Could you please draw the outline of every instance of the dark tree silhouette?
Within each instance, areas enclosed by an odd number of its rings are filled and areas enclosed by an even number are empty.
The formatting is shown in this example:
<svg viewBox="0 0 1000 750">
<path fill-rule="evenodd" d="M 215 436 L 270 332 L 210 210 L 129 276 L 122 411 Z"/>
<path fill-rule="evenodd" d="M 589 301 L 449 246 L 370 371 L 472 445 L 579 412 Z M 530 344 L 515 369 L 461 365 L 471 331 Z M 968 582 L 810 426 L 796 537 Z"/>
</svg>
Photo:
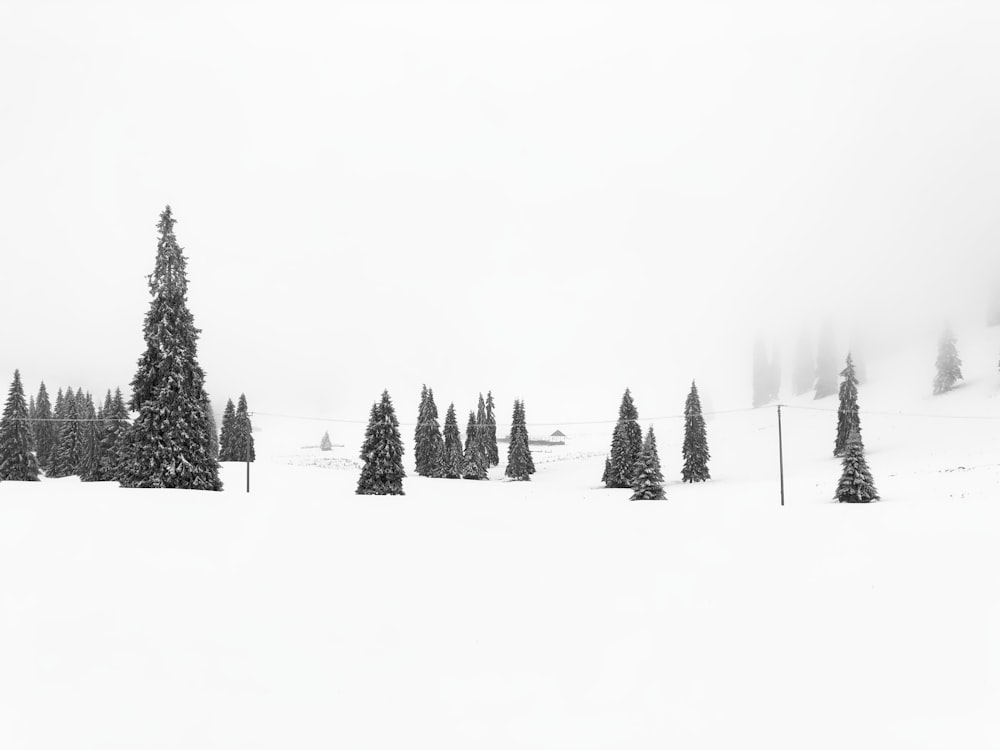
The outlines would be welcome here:
<svg viewBox="0 0 1000 750">
<path fill-rule="evenodd" d="M 710 456 L 707 441 L 707 433 L 699 396 L 695 382 L 693 380 L 691 389 L 685 404 L 685 425 L 682 452 L 683 461 L 682 478 L 684 482 L 700 482 L 710 479 L 710 474 L 707 466 Z"/>
<path fill-rule="evenodd" d="M 13 379 L 0 421 L 0 481 L 38 481 L 39 470 L 36 457 L 31 448 L 31 430 L 19 371 L 15 370 Z"/>
</svg>

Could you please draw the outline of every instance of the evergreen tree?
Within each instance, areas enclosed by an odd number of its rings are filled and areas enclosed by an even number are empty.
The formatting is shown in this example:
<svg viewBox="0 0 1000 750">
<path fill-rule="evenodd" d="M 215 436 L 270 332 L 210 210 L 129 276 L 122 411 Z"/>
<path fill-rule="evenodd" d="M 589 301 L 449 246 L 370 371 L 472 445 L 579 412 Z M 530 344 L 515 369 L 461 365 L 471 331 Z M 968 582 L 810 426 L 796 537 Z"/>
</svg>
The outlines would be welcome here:
<svg viewBox="0 0 1000 750">
<path fill-rule="evenodd" d="M 626 389 L 621 402 L 617 424 L 614 430 L 609 459 L 609 463 L 606 467 L 604 481 L 608 488 L 630 488 L 635 474 L 635 469 L 643 443 L 642 431 L 638 421 L 638 413 L 629 390 Z"/>
<path fill-rule="evenodd" d="M 388 392 L 384 391 L 380 401 L 373 405 L 360 457 L 364 462 L 356 494 L 403 495 L 402 481 L 405 476 L 403 465 L 403 448 L 397 419 Z"/>
<path fill-rule="evenodd" d="M 80 463 L 81 451 L 77 402 L 73 389 L 69 387 L 62 401 L 62 414 L 59 431 L 59 437 L 56 445 L 51 470 L 48 475 L 56 478 L 74 475 Z"/>
<path fill-rule="evenodd" d="M 92 396 L 88 391 L 85 400 L 84 422 L 80 422 L 80 435 L 81 445 L 80 462 L 77 472 L 83 482 L 100 481 L 99 452 L 99 435 L 100 429 Z"/>
<path fill-rule="evenodd" d="M 438 477 L 443 476 L 442 471 L 444 451 L 444 442 L 438 420 L 438 410 L 434 399 L 433 390 L 424 386 L 421 398 L 421 407 L 418 414 L 418 421 L 415 431 L 415 453 L 416 471 L 418 475 L 428 477 Z"/>
<path fill-rule="evenodd" d="M 31 449 L 30 425 L 19 371 L 15 370 L 14 376 L 0 421 L 0 481 L 38 481 L 38 467 L 37 460 Z"/>
<path fill-rule="evenodd" d="M 254 439 L 252 433 L 252 426 L 245 395 L 241 393 L 236 409 L 235 418 L 232 424 L 232 461 L 251 462 L 255 461 Z"/>
<path fill-rule="evenodd" d="M 842 462 L 842 474 L 837 487 L 835 498 L 838 502 L 861 503 L 868 503 L 879 499 L 864 453 L 863 445 L 859 434 L 855 431 L 851 433 L 847 441 Z"/>
<path fill-rule="evenodd" d="M 33 395 L 29 397 L 28 411 L 28 417 L 29 435 L 31 448 L 32 452 L 36 450 L 36 445 L 37 409 L 34 397 Z"/>
<path fill-rule="evenodd" d="M 40 386 L 38 396 L 36 400 L 36 417 L 35 442 L 37 459 L 40 469 L 47 470 L 51 462 L 51 455 L 53 446 L 56 440 L 57 424 L 53 421 L 53 413 L 45 384 L 42 382 Z"/>
<path fill-rule="evenodd" d="M 232 399 L 228 399 L 224 410 L 219 441 L 219 460 L 228 462 L 235 460 L 233 457 L 233 427 L 235 420 L 235 406 Z"/>
<path fill-rule="evenodd" d="M 958 381 L 963 379 L 961 368 L 961 362 L 956 349 L 956 340 L 949 325 L 945 331 L 940 341 L 936 363 L 936 375 L 934 381 L 934 394 L 936 395 L 944 393 L 953 389 Z"/>
<path fill-rule="evenodd" d="M 484 423 L 486 426 L 483 432 L 484 449 L 486 454 L 487 462 L 488 466 L 499 466 L 499 455 L 497 439 L 497 425 L 495 415 L 495 406 L 491 391 L 489 391 L 485 403 L 485 416 Z"/>
<path fill-rule="evenodd" d="M 121 472 L 124 486 L 212 490 L 222 490 L 218 462 L 210 453 L 211 441 L 206 407 L 208 400 L 204 385 L 204 373 L 197 360 L 197 342 L 199 334 L 187 305 L 186 259 L 174 236 L 174 219 L 168 205 L 161 215 L 158 227 L 160 233 L 154 270 L 148 281 L 152 300 L 144 322 L 145 352 L 141 355 L 132 385 L 131 409 L 139 413 L 133 425 L 128 459 Z"/>
<path fill-rule="evenodd" d="M 120 479 L 121 468 L 129 453 L 129 447 L 128 443 L 130 427 L 128 420 L 129 414 L 120 388 L 116 388 L 114 396 L 107 400 L 104 411 L 105 423 L 100 439 L 98 473 L 101 481 L 114 481 Z"/>
<path fill-rule="evenodd" d="M 328 431 L 325 431 L 320 444 L 320 451 L 332 451 L 332 443 Z"/>
<path fill-rule="evenodd" d="M 463 460 L 463 448 L 453 402 L 447 410 L 444 428 L 444 447 L 440 471 L 443 478 L 456 479 L 461 477 Z"/>
<path fill-rule="evenodd" d="M 663 480 L 653 427 L 649 426 L 639 458 L 636 464 L 636 473 L 632 484 L 633 493 L 631 500 L 666 500 L 663 488 Z"/>
<path fill-rule="evenodd" d="M 209 428 L 209 452 L 210 456 L 217 460 L 219 459 L 220 446 L 219 445 L 219 432 L 212 405 L 210 399 L 206 399 L 205 410 Z"/>
<path fill-rule="evenodd" d="M 52 443 L 49 450 L 48 461 L 40 467 L 45 471 L 46 475 L 52 475 L 52 471 L 54 464 L 66 416 L 66 400 L 62 388 L 58 388 L 56 400 L 53 412 L 53 417 L 54 421 L 51 423 L 53 428 L 52 439 Z"/>
<path fill-rule="evenodd" d="M 525 410 L 523 402 L 515 400 L 514 404 L 509 445 L 508 446 L 508 459 L 505 474 L 508 478 L 517 481 L 529 481 L 531 476 L 535 471 L 526 424 Z"/>
<path fill-rule="evenodd" d="M 481 430 L 474 412 L 470 411 L 469 416 L 462 472 L 465 479 L 476 480 L 482 480 L 487 479 L 487 465 L 483 442 L 481 435 Z M 480 405 L 483 399 L 480 395 Z"/>
<path fill-rule="evenodd" d="M 707 443 L 706 426 L 695 381 L 692 385 L 685 404 L 685 419 L 684 438 L 682 448 L 683 463 L 682 478 L 684 482 L 700 482 L 710 479 L 710 475 L 707 465 L 710 455 Z"/>
<path fill-rule="evenodd" d="M 838 389 L 838 370 L 836 349 L 837 349 L 835 332 L 832 324 L 828 323 L 822 329 L 817 356 L 817 366 L 814 399 L 819 399 L 836 393 Z"/>
<path fill-rule="evenodd" d="M 848 440 L 852 434 L 856 433 L 860 436 L 860 421 L 858 401 L 858 383 L 851 353 L 847 357 L 845 369 L 839 373 L 843 379 L 839 388 L 839 401 L 837 433 L 835 443 L 834 456 L 839 457 L 844 455 Z"/>
<path fill-rule="evenodd" d="M 796 345 L 793 379 L 793 395 L 802 395 L 813 388 L 816 369 L 816 361 L 810 336 L 807 331 L 802 331 Z"/>
</svg>

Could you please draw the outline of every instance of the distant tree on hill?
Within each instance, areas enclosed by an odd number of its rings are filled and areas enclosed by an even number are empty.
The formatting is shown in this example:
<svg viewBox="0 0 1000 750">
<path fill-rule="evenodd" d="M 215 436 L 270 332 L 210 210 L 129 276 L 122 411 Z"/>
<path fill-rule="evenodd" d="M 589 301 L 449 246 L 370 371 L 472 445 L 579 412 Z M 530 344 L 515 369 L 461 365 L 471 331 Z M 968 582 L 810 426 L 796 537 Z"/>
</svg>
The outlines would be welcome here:
<svg viewBox="0 0 1000 750">
<path fill-rule="evenodd" d="M 531 476 L 535 471 L 526 424 L 526 418 L 523 402 L 516 400 L 514 404 L 509 445 L 508 446 L 508 459 L 505 474 L 508 478 L 517 481 L 529 481 Z"/>
<path fill-rule="evenodd" d="M 219 461 L 229 462 L 234 460 L 233 435 L 233 430 L 236 414 L 235 404 L 233 403 L 232 399 L 228 399 L 224 410 L 221 427 L 221 433 L 219 439 Z"/>
<path fill-rule="evenodd" d="M 320 451 L 332 451 L 332 443 L 328 431 L 323 434 L 320 444 Z"/>
<path fill-rule="evenodd" d="M 232 426 L 232 461 L 251 462 L 255 461 L 255 449 L 251 419 L 249 415 L 247 400 L 245 395 L 241 393 L 237 405 L 234 420 Z"/>
<path fill-rule="evenodd" d="M 470 410 L 467 426 L 467 433 L 462 472 L 464 479 L 477 480 L 487 480 L 487 462 L 481 432 L 481 427 L 474 412 Z M 479 402 L 482 403 L 482 397 Z"/>
<path fill-rule="evenodd" d="M 633 494 L 630 500 L 666 500 L 663 488 L 663 477 L 657 450 L 655 437 L 652 426 L 649 426 L 636 466 L 636 473 L 632 484 Z"/>
<path fill-rule="evenodd" d="M 403 449 L 399 426 L 391 400 L 387 390 L 383 392 L 380 402 L 373 404 L 363 446 L 360 455 L 363 465 L 356 493 L 376 495 L 404 495 L 402 481 L 405 476 L 403 465 Z"/>
<path fill-rule="evenodd" d="M 794 372 L 793 377 L 793 395 L 803 395 L 813 388 L 816 370 L 816 360 L 811 339 L 807 331 L 803 331 L 798 339 L 796 347 Z"/>
<path fill-rule="evenodd" d="M 822 328 L 817 356 L 817 364 L 815 390 L 815 399 L 820 399 L 838 392 L 838 357 L 836 352 L 837 348 L 835 331 L 831 323 L 827 323 Z"/>
<path fill-rule="evenodd" d="M 0 422 L 0 481 L 38 481 L 38 466 L 36 456 L 32 453 L 30 427 L 27 408 L 25 404 L 24 393 L 19 371 L 15 370 L 13 378 Z"/>
<path fill-rule="evenodd" d="M 707 466 L 710 455 L 707 443 L 707 432 L 696 384 L 693 380 L 691 389 L 685 404 L 685 419 L 684 438 L 682 448 L 683 463 L 682 478 L 683 482 L 701 482 L 710 479 L 710 473 Z"/>
<path fill-rule="evenodd" d="M 858 400 L 858 385 L 851 353 L 847 357 L 845 369 L 840 373 L 843 380 L 840 385 L 839 392 L 838 422 L 834 453 L 836 457 L 843 456 L 848 440 L 852 434 L 861 434 Z"/>
<path fill-rule="evenodd" d="M 461 478 L 463 458 L 463 447 L 453 403 L 448 406 L 444 427 L 444 447 L 441 468 L 441 477 L 452 479 Z"/>
<path fill-rule="evenodd" d="M 863 445 L 859 434 L 855 431 L 851 433 L 847 441 L 842 462 L 842 474 L 834 498 L 840 502 L 857 503 L 869 503 L 879 499 L 870 471 L 865 458 Z"/>
<path fill-rule="evenodd" d="M 53 415 L 49 398 L 45 384 L 42 382 L 39 389 L 39 393 L 36 402 L 36 410 L 35 445 L 38 465 L 41 469 L 47 470 L 50 465 L 53 446 L 56 440 L 57 424 L 52 421 Z"/>
<path fill-rule="evenodd" d="M 499 466 L 499 455 L 497 439 L 497 425 L 495 415 L 495 406 L 491 391 L 489 391 L 485 403 L 485 428 L 483 437 L 488 466 Z"/>
<path fill-rule="evenodd" d="M 424 386 L 422 390 L 420 408 L 418 414 L 418 420 L 415 430 L 415 462 L 417 475 L 427 477 L 443 477 L 444 441 L 438 420 L 439 416 L 432 389 Z"/>
<path fill-rule="evenodd" d="M 642 449 L 643 441 L 642 431 L 638 421 L 638 413 L 629 389 L 625 390 L 620 407 L 618 420 L 614 429 L 609 459 L 606 463 L 604 481 L 608 488 L 630 488 L 635 474 L 635 467 Z"/>
<path fill-rule="evenodd" d="M 940 341 L 936 363 L 936 372 L 933 391 L 935 395 L 941 394 L 953 389 L 959 380 L 963 379 L 961 368 L 961 361 L 956 350 L 956 339 L 951 329 L 948 325 Z"/>
</svg>

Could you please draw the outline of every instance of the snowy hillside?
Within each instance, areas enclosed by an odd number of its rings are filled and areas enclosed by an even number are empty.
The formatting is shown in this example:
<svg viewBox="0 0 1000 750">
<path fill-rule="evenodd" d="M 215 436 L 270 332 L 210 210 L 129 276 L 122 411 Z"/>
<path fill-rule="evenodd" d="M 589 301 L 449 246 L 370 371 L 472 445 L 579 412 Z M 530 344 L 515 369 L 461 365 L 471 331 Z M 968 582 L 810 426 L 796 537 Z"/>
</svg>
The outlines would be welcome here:
<svg viewBox="0 0 1000 750">
<path fill-rule="evenodd" d="M 708 417 L 713 480 L 703 486 L 679 484 L 681 420 L 656 421 L 669 499 L 663 503 L 629 503 L 629 491 L 599 488 L 612 424 L 571 426 L 567 445 L 535 454 L 538 471 L 530 484 L 501 482 L 502 465 L 483 483 L 413 477 L 411 427 L 403 426 L 409 472 L 403 497 L 354 496 L 361 427 L 255 416 L 257 455 L 248 496 L 243 465 L 224 466 L 225 493 L 127 490 L 69 479 L 0 484 L 0 747 L 7 748 L 625 748 L 994 748 L 1000 744 L 1000 434 L 1000 330 L 958 332 L 967 383 L 953 393 L 932 398 L 934 342 L 870 365 L 859 399 L 869 464 L 884 501 L 867 507 L 832 503 L 840 462 L 832 457 L 836 400 L 785 399 L 784 425 L 787 506 L 779 507 L 776 413 L 773 407 Z M 312 447 L 327 428 L 340 447 L 326 454 Z"/>
</svg>

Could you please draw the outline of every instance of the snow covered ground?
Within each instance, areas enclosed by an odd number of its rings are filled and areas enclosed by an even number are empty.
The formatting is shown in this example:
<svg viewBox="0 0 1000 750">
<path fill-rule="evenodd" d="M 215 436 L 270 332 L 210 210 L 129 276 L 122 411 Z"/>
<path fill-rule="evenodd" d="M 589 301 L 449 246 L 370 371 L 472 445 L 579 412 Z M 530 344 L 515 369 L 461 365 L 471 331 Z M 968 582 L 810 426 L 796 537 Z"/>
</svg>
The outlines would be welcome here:
<svg viewBox="0 0 1000 750">
<path fill-rule="evenodd" d="M 226 492 L 137 491 L 68 479 L 0 485 L 0 748 L 593 748 L 736 747 L 807 748 L 996 748 L 1000 739 L 1000 418 L 999 373 L 1000 336 L 994 329 L 959 338 L 968 383 L 949 395 L 930 397 L 933 345 L 869 366 L 870 381 L 860 389 L 863 434 L 882 503 L 848 507 L 831 501 L 840 466 L 832 456 L 835 414 L 790 407 L 835 409 L 835 400 L 790 399 L 784 417 L 787 506 L 779 507 L 775 408 L 709 417 L 713 482 L 695 486 L 679 484 L 681 420 L 656 422 L 669 501 L 630 504 L 627 493 L 598 486 L 612 425 L 572 428 L 568 445 L 535 455 L 539 470 L 530 484 L 501 482 L 502 466 L 485 483 L 407 478 L 404 497 L 354 496 L 360 429 L 258 416 L 251 494 L 245 494 L 243 465 L 225 464 Z M 312 447 L 326 427 L 344 447 L 324 455 Z M 410 463 L 412 428 L 403 428 Z"/>
</svg>

